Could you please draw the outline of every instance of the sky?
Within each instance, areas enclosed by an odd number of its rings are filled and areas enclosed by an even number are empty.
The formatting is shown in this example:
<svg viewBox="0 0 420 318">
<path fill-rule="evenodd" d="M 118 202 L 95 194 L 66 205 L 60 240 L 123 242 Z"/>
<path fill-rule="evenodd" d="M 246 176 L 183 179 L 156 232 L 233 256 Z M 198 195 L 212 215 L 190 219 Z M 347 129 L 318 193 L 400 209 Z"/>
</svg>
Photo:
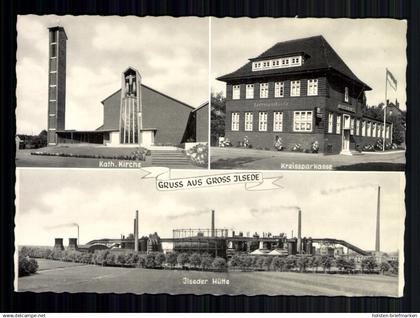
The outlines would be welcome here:
<svg viewBox="0 0 420 318">
<path fill-rule="evenodd" d="M 162 237 L 172 237 L 172 229 L 183 228 L 210 228 L 210 209 L 216 210 L 216 228 L 225 228 L 245 233 L 268 232 L 273 234 L 286 233 L 290 238 L 292 230 L 297 233 L 297 206 L 302 209 L 302 236 L 324 238 L 324 237 L 342 239 L 365 250 L 373 250 L 375 246 L 375 232 L 377 205 L 377 186 L 381 185 L 381 249 L 386 252 L 399 250 L 402 241 L 405 216 L 404 201 L 404 174 L 394 172 L 385 173 L 363 172 L 264 172 L 264 177 L 280 177 L 280 189 L 260 191 L 246 191 L 244 184 L 178 191 L 160 192 L 156 189 L 154 179 L 141 179 L 144 174 L 141 170 L 67 169 L 39 169 L 18 169 L 17 174 L 16 195 L 16 245 L 52 245 L 55 237 L 62 237 L 66 246 L 70 237 L 77 237 L 77 228 L 71 224 L 76 223 L 80 225 L 80 240 L 82 244 L 96 238 L 119 238 L 132 232 L 135 209 L 140 211 L 140 236 L 156 232 Z M 172 178 L 203 175 L 195 171 L 179 170 L 172 172 Z M 41 187 L 33 186 L 41 183 Z"/>
<path fill-rule="evenodd" d="M 17 133 L 37 134 L 47 127 L 48 59 L 48 27 L 59 25 L 64 27 L 68 37 L 67 46 L 66 120 L 66 129 L 94 130 L 102 124 L 103 117 L 101 101 L 119 89 L 121 84 L 121 73 L 129 66 L 135 67 L 140 73 L 144 84 L 190 105 L 196 107 L 208 100 L 209 56 L 209 36 L 208 19 L 193 17 L 180 18 L 164 17 L 137 17 L 57 16 L 52 15 L 44 16 L 26 15 L 18 17 L 17 28 L 18 35 L 17 62 L 16 68 L 17 76 Z"/>
<path fill-rule="evenodd" d="M 387 67 L 397 80 L 397 91 L 393 91 L 388 84 L 388 99 L 393 102 L 397 98 L 402 109 L 406 109 L 406 41 L 406 35 L 407 25 L 405 21 L 388 19 L 355 19 L 303 18 L 260 18 L 256 19 L 246 18 L 211 18 L 211 26 L 211 65 L 212 91 L 216 93 L 221 92 L 225 93 L 225 83 L 216 80 L 217 77 L 230 73 L 247 63 L 249 59 L 257 56 L 278 42 L 319 35 L 323 36 L 358 78 L 370 86 L 373 90 L 366 93 L 368 105 L 377 105 L 385 100 L 385 68 Z"/>
</svg>

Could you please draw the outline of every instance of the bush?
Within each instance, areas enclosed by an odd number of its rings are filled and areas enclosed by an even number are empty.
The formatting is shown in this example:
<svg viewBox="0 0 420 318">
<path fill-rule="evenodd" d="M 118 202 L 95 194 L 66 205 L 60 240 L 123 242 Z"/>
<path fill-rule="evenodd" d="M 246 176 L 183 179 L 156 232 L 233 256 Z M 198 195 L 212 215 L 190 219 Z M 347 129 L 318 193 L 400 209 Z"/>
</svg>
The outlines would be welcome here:
<svg viewBox="0 0 420 318">
<path fill-rule="evenodd" d="M 191 159 L 192 163 L 198 166 L 207 166 L 208 164 L 208 146 L 200 143 L 189 149 L 186 154 Z"/>
<path fill-rule="evenodd" d="M 182 267 L 184 267 L 187 262 L 188 264 L 189 259 L 188 254 L 184 253 L 180 253 L 177 258 L 177 260 L 178 264 Z"/>
<path fill-rule="evenodd" d="M 280 151 L 284 150 L 283 141 L 282 143 L 282 138 L 279 137 L 275 142 L 274 144 L 274 148 L 279 151 Z"/>
<path fill-rule="evenodd" d="M 214 260 L 212 256 L 211 258 L 211 255 L 205 253 L 201 255 L 201 266 L 204 270 L 208 269 L 212 267 L 212 264 Z"/>
<path fill-rule="evenodd" d="M 201 258 L 200 254 L 196 253 L 194 253 L 189 257 L 189 261 L 190 265 L 194 267 L 195 268 L 199 267 L 201 264 Z"/>
<path fill-rule="evenodd" d="M 154 255 L 154 259 L 155 267 L 160 268 L 164 267 L 163 266 L 163 262 L 164 263 L 166 259 L 165 255 L 161 252 L 159 252 Z"/>
<path fill-rule="evenodd" d="M 317 141 L 313 141 L 311 144 L 311 152 L 314 153 L 318 153 L 319 151 L 319 142 Z"/>
<path fill-rule="evenodd" d="M 172 269 L 177 263 L 177 255 L 178 257 L 177 253 L 173 252 L 172 253 L 168 253 L 166 256 L 166 262 Z"/>
<path fill-rule="evenodd" d="M 212 265 L 215 270 L 222 271 L 226 270 L 227 266 L 226 261 L 225 259 L 220 257 L 216 257 L 213 262 Z"/>
<path fill-rule="evenodd" d="M 19 277 L 26 276 L 36 273 L 38 269 L 38 264 L 36 260 L 32 259 L 27 256 L 19 256 L 18 265 L 19 271 L 18 275 Z"/>
</svg>

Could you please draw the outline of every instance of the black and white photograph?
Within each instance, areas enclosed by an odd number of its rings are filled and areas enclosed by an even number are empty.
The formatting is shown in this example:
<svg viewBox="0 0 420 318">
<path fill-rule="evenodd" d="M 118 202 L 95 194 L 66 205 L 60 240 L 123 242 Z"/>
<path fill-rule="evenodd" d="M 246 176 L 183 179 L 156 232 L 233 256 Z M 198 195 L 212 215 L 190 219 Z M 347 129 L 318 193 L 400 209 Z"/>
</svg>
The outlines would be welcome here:
<svg viewBox="0 0 420 318">
<path fill-rule="evenodd" d="M 255 173 L 229 173 L 176 170 L 169 179 L 143 178 L 146 174 L 143 170 L 65 169 L 19 169 L 17 173 L 16 196 L 16 262 L 15 289 L 20 292 L 93 292 L 98 293 L 256 295 L 402 296 L 404 253 L 403 245 L 405 212 L 403 188 L 406 184 L 402 173 L 355 172 L 265 172 L 261 175 L 267 181 L 272 181 L 274 187 L 257 189 L 243 184 L 232 184 L 230 178 L 252 181 Z M 202 186 L 182 190 L 182 182 L 200 180 Z M 42 182 L 46 187 L 33 187 Z"/>
<path fill-rule="evenodd" d="M 208 168 L 209 108 L 208 78 L 209 74 L 209 18 L 187 17 L 181 18 L 163 17 L 39 16 L 18 16 L 17 27 L 17 49 L 16 166 L 21 167 L 123 168 L 158 166 L 186 169 Z"/>
<path fill-rule="evenodd" d="M 382 19 L 349 19 L 239 18 L 212 18 L 211 23 L 211 155 L 211 168 L 216 169 L 302 170 L 403 171 L 405 166 L 406 93 L 406 42 L 407 24 L 405 20 Z"/>
</svg>

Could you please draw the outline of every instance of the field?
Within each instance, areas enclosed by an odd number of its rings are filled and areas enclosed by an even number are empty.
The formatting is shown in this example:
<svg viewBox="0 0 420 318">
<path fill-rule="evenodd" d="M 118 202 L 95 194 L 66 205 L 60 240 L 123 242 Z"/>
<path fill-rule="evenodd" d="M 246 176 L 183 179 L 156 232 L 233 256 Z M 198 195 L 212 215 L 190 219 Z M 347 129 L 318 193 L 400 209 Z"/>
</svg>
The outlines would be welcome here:
<svg viewBox="0 0 420 318">
<path fill-rule="evenodd" d="M 300 164 L 317 164 L 328 165 L 332 168 L 323 168 L 320 170 L 334 170 L 387 171 L 403 171 L 405 166 L 405 151 L 392 151 L 383 153 L 379 152 L 371 153 L 365 153 L 352 156 L 338 155 L 308 154 L 304 153 L 271 151 L 253 149 L 227 148 L 211 147 L 211 169 L 251 169 L 262 170 L 282 170 L 287 169 L 281 165 Z"/>
<path fill-rule="evenodd" d="M 236 294 L 255 295 L 259 294 L 274 295 L 297 295 L 358 296 L 397 296 L 398 290 L 398 278 L 379 275 L 339 275 L 304 273 L 278 272 L 240 272 L 218 273 L 194 271 L 170 270 L 162 270 L 131 268 L 105 267 L 38 259 L 39 270 L 36 275 L 18 278 L 18 291 L 44 292 L 48 291 L 61 292 L 133 293 L 206 294 Z M 207 284 L 183 284 L 183 278 L 208 280 Z M 212 284 L 212 278 L 228 279 L 230 284 Z"/>
</svg>

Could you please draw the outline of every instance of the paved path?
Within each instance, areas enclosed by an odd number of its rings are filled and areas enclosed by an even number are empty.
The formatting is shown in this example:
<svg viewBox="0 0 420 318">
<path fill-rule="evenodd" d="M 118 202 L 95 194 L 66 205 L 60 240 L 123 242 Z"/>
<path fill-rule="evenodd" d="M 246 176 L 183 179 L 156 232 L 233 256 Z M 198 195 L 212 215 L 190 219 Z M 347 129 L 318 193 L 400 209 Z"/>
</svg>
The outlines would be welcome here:
<svg viewBox="0 0 420 318">
<path fill-rule="evenodd" d="M 309 154 L 303 153 L 270 151 L 251 149 L 211 147 L 210 152 L 212 169 L 245 169 L 268 170 L 357 170 L 388 171 L 403 171 L 405 167 L 405 152 L 403 151 L 388 153 L 365 153 L 352 156 L 338 155 Z"/>
</svg>

